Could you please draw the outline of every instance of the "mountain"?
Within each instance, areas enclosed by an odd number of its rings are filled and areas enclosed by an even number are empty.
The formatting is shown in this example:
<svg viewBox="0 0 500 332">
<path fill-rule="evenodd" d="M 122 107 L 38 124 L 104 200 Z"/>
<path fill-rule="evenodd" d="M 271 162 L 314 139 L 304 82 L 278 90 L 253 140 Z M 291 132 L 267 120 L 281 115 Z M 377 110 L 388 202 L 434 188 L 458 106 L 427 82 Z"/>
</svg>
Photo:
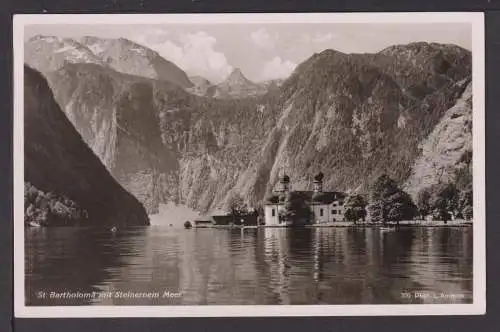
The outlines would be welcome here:
<svg viewBox="0 0 500 332">
<path fill-rule="evenodd" d="M 25 62 L 31 67 L 43 73 L 45 73 L 59 69 L 69 63 L 91 63 L 103 66 L 108 66 L 101 58 L 97 56 L 88 48 L 74 40 L 69 38 L 62 38 L 58 37 L 37 35 L 25 42 L 24 51 Z"/>
<path fill-rule="evenodd" d="M 215 85 L 208 80 L 203 77 L 199 76 L 190 76 L 189 78 L 192 83 L 193 83 L 193 87 L 187 89 L 187 91 L 195 95 L 200 96 L 212 97 L 216 94 L 216 89 Z"/>
<path fill-rule="evenodd" d="M 216 91 L 214 95 L 215 97 L 224 98 L 239 98 L 258 95 L 265 94 L 267 91 L 266 87 L 255 83 L 247 79 L 239 68 L 235 68 L 228 76 L 224 81 L 216 85 Z"/>
<path fill-rule="evenodd" d="M 185 73 L 174 64 L 161 57 L 157 52 L 124 38 L 114 39 L 99 38 L 87 36 L 78 40 L 41 35 L 30 38 L 25 44 L 25 63 L 45 74 L 61 68 L 66 64 L 79 63 L 95 64 L 111 68 L 119 72 L 170 82 L 185 89 L 193 87 L 193 85 Z"/>
<path fill-rule="evenodd" d="M 133 193 L 151 210 L 161 201 L 177 201 L 203 212 L 224 207 L 232 192 L 240 193 L 248 203 L 258 204 L 275 185 L 279 171 L 285 166 L 295 190 L 310 187 L 312 175 L 321 170 L 325 175 L 325 189 L 345 191 L 366 191 L 370 183 L 382 173 L 386 173 L 402 185 L 411 180 L 412 174 L 423 174 L 418 168 L 418 160 L 428 155 L 433 159 L 440 158 L 447 149 L 435 149 L 430 155 L 424 148 L 435 130 L 449 121 L 454 106 L 467 99 L 467 87 L 471 77 L 471 52 L 456 46 L 428 43 L 391 46 L 375 54 L 346 54 L 333 50 L 327 50 L 313 55 L 297 67 L 291 76 L 280 85 L 262 94 L 249 93 L 255 86 L 237 69 L 221 85 L 229 98 L 197 97 L 167 83 L 151 79 L 141 79 L 144 92 L 131 94 L 133 83 L 139 79 L 94 65 L 68 65 L 49 76 L 56 98 L 71 121 L 118 181 Z M 128 110 L 126 120 L 118 116 L 124 107 Z M 463 112 L 470 115 L 471 107 L 463 107 Z M 467 130 L 456 127 L 455 131 Z M 121 173 L 115 170 L 126 169 Z"/>
<path fill-rule="evenodd" d="M 25 220 L 45 225 L 75 224 L 92 225 L 149 225 L 149 220 L 145 210 L 139 202 L 113 179 L 101 162 L 87 145 L 58 106 L 46 81 L 41 74 L 29 67 L 25 67 L 24 80 L 24 108 L 25 198 L 26 218 L 39 217 L 34 220 Z"/>
<path fill-rule="evenodd" d="M 258 83 L 255 83 L 247 79 L 243 74 L 240 69 L 236 68 L 222 83 L 215 85 L 208 80 L 200 76 L 190 76 L 189 78 L 194 86 L 190 88 L 186 89 L 186 91 L 194 95 L 202 97 L 229 98 L 245 98 L 253 96 L 263 95 L 269 91 L 277 89 L 285 82 L 281 79 L 270 80 Z"/>
<path fill-rule="evenodd" d="M 112 68 L 119 72 L 150 78 L 169 82 L 186 89 L 192 87 L 192 84 L 185 72 L 171 62 L 160 56 L 159 53 L 125 38 L 109 39 L 88 36 L 80 39 L 80 43 L 88 47 L 94 54 L 100 58 Z"/>
</svg>

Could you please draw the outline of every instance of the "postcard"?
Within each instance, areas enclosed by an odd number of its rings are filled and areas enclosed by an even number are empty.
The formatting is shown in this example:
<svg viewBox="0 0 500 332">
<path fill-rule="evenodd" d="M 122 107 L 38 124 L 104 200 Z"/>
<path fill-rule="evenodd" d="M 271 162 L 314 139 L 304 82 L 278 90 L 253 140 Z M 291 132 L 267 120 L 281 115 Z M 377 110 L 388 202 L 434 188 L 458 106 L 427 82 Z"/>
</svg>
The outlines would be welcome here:
<svg viewBox="0 0 500 332">
<path fill-rule="evenodd" d="M 484 314 L 486 310 L 485 211 L 485 137 L 484 21 L 482 13 L 188 14 L 14 15 L 14 158 L 15 316 L 21 317 L 180 317 L 251 316 L 456 315 Z"/>
</svg>

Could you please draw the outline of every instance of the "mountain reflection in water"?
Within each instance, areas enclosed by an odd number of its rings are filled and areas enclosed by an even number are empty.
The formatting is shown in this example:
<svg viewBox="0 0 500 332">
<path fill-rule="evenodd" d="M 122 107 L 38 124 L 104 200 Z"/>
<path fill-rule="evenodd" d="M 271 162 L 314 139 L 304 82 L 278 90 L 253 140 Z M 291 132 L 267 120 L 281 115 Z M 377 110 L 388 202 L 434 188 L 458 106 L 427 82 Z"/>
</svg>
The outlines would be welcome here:
<svg viewBox="0 0 500 332">
<path fill-rule="evenodd" d="M 472 303 L 472 228 L 451 227 L 405 228 L 385 233 L 376 228 L 315 228 L 293 229 L 268 228 L 250 229 L 184 229 L 160 226 L 117 230 L 116 234 L 101 229 L 81 228 L 51 228 L 28 229 L 25 234 L 26 305 L 187 305 L 242 304 L 386 304 L 409 303 Z M 459 297 L 404 297 L 403 293 L 420 291 L 435 294 L 455 294 Z M 93 293 L 93 298 L 51 298 L 50 293 Z M 139 294 L 158 293 L 159 297 L 138 296 L 130 298 L 129 293 Z M 126 295 L 116 297 L 117 291 Z M 45 292 L 45 298 L 40 297 L 40 292 Z"/>
</svg>

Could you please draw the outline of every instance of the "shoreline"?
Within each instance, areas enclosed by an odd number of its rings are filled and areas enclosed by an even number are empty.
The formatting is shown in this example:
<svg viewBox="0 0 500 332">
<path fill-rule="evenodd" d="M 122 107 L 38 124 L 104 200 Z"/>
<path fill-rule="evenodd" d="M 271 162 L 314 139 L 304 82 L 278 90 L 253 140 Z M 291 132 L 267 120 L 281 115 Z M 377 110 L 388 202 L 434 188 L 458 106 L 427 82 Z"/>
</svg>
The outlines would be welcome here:
<svg viewBox="0 0 500 332">
<path fill-rule="evenodd" d="M 317 228 L 340 227 L 351 227 L 360 228 L 364 227 L 385 229 L 386 228 L 409 227 L 470 227 L 473 225 L 473 221 L 455 220 L 446 222 L 442 221 L 423 221 L 420 220 L 416 221 L 403 221 L 399 222 L 399 225 L 395 222 L 385 224 L 379 224 L 364 222 L 360 223 L 348 222 L 334 222 L 299 226 L 281 225 L 258 225 L 247 226 L 225 225 L 212 225 L 194 226 L 191 228 L 211 228 L 234 229 L 247 229 L 270 228 Z"/>
</svg>

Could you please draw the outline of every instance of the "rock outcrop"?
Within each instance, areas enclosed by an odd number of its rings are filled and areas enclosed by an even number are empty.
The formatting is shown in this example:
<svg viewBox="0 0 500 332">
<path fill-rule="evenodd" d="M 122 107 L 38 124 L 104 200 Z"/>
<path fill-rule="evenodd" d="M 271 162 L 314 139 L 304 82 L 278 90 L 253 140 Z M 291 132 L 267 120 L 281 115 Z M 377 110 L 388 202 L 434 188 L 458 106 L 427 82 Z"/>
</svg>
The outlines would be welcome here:
<svg viewBox="0 0 500 332">
<path fill-rule="evenodd" d="M 25 67 L 24 82 L 24 114 L 25 192 L 26 208 L 44 216 L 36 222 L 42 225 L 78 224 L 83 225 L 103 226 L 148 225 L 149 219 L 143 206 L 119 184 L 112 177 L 98 158 L 86 144 L 57 104 L 47 83 L 41 74 L 29 67 Z M 50 218 L 60 216 L 60 214 L 68 215 L 68 218 Z"/>
<path fill-rule="evenodd" d="M 422 189 L 427 188 L 439 183 L 456 182 L 455 178 L 458 170 L 471 166 L 472 150 L 472 83 L 463 82 L 467 87 L 459 100 L 447 111 L 428 137 L 423 140 L 419 147 L 421 150 L 421 154 L 416 160 L 412 168 L 412 173 L 405 183 L 405 190 L 415 198 Z"/>
</svg>

